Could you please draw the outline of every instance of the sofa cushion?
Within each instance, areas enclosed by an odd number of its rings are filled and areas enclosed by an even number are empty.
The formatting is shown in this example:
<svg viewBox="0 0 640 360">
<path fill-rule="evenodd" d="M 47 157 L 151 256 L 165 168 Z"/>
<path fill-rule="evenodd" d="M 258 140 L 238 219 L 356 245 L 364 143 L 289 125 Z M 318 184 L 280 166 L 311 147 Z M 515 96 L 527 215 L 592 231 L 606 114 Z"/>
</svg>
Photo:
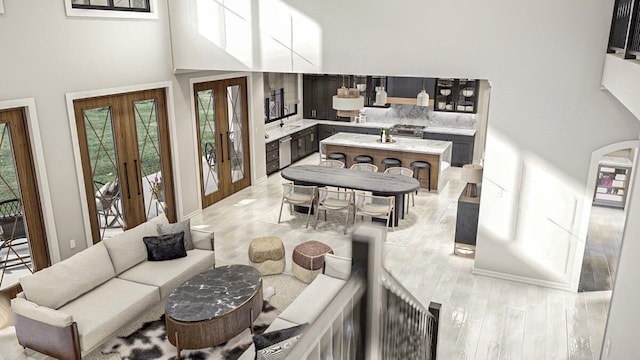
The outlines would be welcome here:
<svg viewBox="0 0 640 360">
<path fill-rule="evenodd" d="M 157 228 L 158 234 L 162 235 L 175 233 L 184 232 L 184 246 L 186 250 L 192 250 L 195 248 L 191 236 L 190 219 L 188 219 L 183 221 L 171 224 L 158 224 Z"/>
<path fill-rule="evenodd" d="M 324 256 L 324 269 L 323 273 L 328 276 L 344 280 L 348 280 L 351 274 L 352 262 L 351 258 L 343 257 L 328 253 Z"/>
<path fill-rule="evenodd" d="M 26 298 L 28 300 L 49 308 L 56 309 L 114 277 L 115 273 L 107 250 L 103 243 L 98 243 L 74 255 L 67 259 L 35 273 L 21 278 L 19 280 Z"/>
<path fill-rule="evenodd" d="M 108 238 L 102 241 L 105 245 L 107 249 L 117 275 L 143 261 L 147 260 L 147 252 L 143 240 L 143 236 L 153 236 L 157 235 L 157 224 L 169 223 L 166 216 L 162 214 L 150 220 L 111 238 Z"/>
<path fill-rule="evenodd" d="M 114 278 L 90 292 L 60 308 L 60 311 L 70 314 L 77 323 L 81 347 L 83 353 L 93 348 L 128 323 L 159 302 L 160 298 L 158 288 L 156 287 Z"/>
<path fill-rule="evenodd" d="M 147 250 L 147 261 L 162 261 L 171 260 L 187 256 L 184 241 L 184 232 L 179 232 L 179 233 L 154 236 L 149 236 L 143 237 L 143 241 Z"/>
<path fill-rule="evenodd" d="M 320 273 L 287 308 L 280 314 L 279 318 L 291 322 L 298 324 L 309 323 L 313 323 L 318 316 L 326 307 L 339 291 L 346 282 L 343 280 L 331 277 Z"/>
<path fill-rule="evenodd" d="M 178 286 L 190 278 L 204 271 L 213 267 L 215 262 L 213 251 L 194 249 L 187 252 L 187 256 L 169 261 L 157 262 L 153 262 L 145 261 L 119 275 L 119 278 L 126 280 L 159 287 L 161 298 L 165 298 Z"/>
</svg>

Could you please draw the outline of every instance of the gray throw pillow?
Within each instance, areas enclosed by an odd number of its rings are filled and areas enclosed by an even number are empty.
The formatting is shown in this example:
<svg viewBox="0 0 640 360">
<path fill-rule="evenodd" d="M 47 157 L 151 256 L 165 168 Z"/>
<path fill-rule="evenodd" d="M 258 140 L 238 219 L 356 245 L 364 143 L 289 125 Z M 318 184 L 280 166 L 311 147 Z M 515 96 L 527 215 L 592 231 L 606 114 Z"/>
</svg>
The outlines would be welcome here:
<svg viewBox="0 0 640 360">
<path fill-rule="evenodd" d="M 157 230 L 159 235 L 172 234 L 180 232 L 184 232 L 184 244 L 186 250 L 194 250 L 194 245 L 191 238 L 190 219 L 188 219 L 183 221 L 171 224 L 157 224 Z"/>
<path fill-rule="evenodd" d="M 177 258 L 186 257 L 187 255 L 184 245 L 184 239 L 183 241 L 184 233 L 180 231 L 179 233 L 154 236 L 143 237 L 143 241 L 146 247 L 148 256 L 148 261 L 157 261 L 172 260 Z"/>
</svg>

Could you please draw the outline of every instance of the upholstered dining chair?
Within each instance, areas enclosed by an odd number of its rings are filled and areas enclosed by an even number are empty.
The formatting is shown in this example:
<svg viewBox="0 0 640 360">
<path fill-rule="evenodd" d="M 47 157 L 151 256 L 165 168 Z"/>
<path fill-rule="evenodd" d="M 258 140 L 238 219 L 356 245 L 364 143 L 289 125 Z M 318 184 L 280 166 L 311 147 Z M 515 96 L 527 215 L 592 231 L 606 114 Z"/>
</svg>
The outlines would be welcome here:
<svg viewBox="0 0 640 360">
<path fill-rule="evenodd" d="M 367 216 L 386 219 L 386 228 L 388 229 L 390 220 L 394 230 L 395 228 L 395 198 L 392 196 L 384 196 L 370 195 L 362 193 L 356 193 L 356 201 L 355 199 L 356 210 L 354 216 L 354 226 L 355 224 L 355 219 L 358 215 L 363 216 Z"/>
<path fill-rule="evenodd" d="M 360 171 L 377 172 L 379 168 L 375 165 L 368 163 L 355 163 L 349 168 L 352 170 Z"/>
<path fill-rule="evenodd" d="M 413 177 L 414 172 L 410 169 L 403 167 L 390 167 L 385 170 L 385 173 L 400 175 L 404 176 Z M 409 211 L 409 203 L 408 198 L 409 194 L 406 194 L 406 212 L 408 215 Z M 412 206 L 415 206 L 415 197 L 414 192 L 410 192 L 412 202 Z"/>
<path fill-rule="evenodd" d="M 341 211 L 346 210 L 346 216 L 344 230 L 344 234 L 346 234 L 350 218 L 351 209 L 354 208 L 354 191 L 344 191 L 332 190 L 325 188 L 318 188 L 318 199 L 316 207 L 316 216 L 314 228 L 315 230 L 317 227 L 320 210 L 324 210 L 325 221 L 327 220 L 326 213 L 327 211 Z"/>
<path fill-rule="evenodd" d="M 342 162 L 337 160 L 323 160 L 319 162 L 319 165 L 322 166 L 337 168 L 344 168 L 345 166 L 346 165 Z"/>
<path fill-rule="evenodd" d="M 310 216 L 317 193 L 317 186 L 311 186 L 295 185 L 291 183 L 283 183 L 283 192 L 278 223 L 281 223 L 282 210 L 285 203 L 289 204 L 290 214 L 293 214 L 293 206 L 307 206 L 308 210 L 306 226 L 308 228 Z"/>
</svg>

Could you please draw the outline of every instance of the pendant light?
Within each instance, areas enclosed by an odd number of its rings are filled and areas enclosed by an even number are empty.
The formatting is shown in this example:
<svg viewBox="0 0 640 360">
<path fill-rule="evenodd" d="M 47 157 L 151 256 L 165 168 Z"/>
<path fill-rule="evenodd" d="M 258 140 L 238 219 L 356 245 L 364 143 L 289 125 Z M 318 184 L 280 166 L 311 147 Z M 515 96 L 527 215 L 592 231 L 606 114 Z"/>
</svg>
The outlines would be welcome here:
<svg viewBox="0 0 640 360">
<path fill-rule="evenodd" d="M 423 78 L 423 87 L 421 91 L 417 96 L 417 106 L 428 107 L 429 105 L 429 94 L 426 92 L 425 87 L 425 81 Z"/>
<path fill-rule="evenodd" d="M 355 117 L 359 115 L 360 109 L 364 108 L 364 97 L 360 95 L 360 91 L 356 88 L 346 88 L 344 82 L 344 75 L 343 78 L 343 83 L 341 88 L 337 89 L 337 95 L 334 95 L 332 99 L 332 105 L 333 109 L 337 110 L 337 116 L 344 117 Z"/>
</svg>

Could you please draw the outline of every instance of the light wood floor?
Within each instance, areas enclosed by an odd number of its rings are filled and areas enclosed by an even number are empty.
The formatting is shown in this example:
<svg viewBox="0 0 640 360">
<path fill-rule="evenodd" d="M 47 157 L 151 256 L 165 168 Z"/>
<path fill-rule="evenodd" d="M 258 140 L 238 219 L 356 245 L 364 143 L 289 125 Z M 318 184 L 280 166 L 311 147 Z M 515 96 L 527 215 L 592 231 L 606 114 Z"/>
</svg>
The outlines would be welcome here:
<svg viewBox="0 0 640 360">
<path fill-rule="evenodd" d="M 459 179 L 459 168 L 452 168 L 448 185 L 439 194 L 420 192 L 415 199 L 416 205 L 400 223 L 399 229 L 388 233 L 388 241 L 385 247 L 385 265 L 424 305 L 433 300 L 442 304 L 438 359 L 599 359 L 611 291 L 598 291 L 571 293 L 471 274 L 473 259 L 453 255 L 453 240 L 456 216 L 456 201 L 464 185 Z M 241 191 L 203 210 L 202 214 L 192 218 L 192 224 L 204 224 L 215 232 L 217 258 L 236 263 L 248 263 L 247 248 L 253 237 L 273 235 L 278 236 L 285 242 L 288 263 L 285 272 L 291 273 L 290 259 L 293 249 L 299 243 L 313 239 L 328 243 L 338 255 L 350 256 L 350 234 L 342 235 L 343 216 L 330 215 L 327 222 L 320 221 L 317 230 L 313 230 L 313 219 L 308 230 L 304 225 L 306 218 L 301 214 L 290 215 L 285 206 L 282 224 L 277 223 L 281 197 L 283 179 L 275 172 L 264 182 Z M 313 164 L 318 163 L 318 155 L 314 154 L 298 163 Z"/>
</svg>

